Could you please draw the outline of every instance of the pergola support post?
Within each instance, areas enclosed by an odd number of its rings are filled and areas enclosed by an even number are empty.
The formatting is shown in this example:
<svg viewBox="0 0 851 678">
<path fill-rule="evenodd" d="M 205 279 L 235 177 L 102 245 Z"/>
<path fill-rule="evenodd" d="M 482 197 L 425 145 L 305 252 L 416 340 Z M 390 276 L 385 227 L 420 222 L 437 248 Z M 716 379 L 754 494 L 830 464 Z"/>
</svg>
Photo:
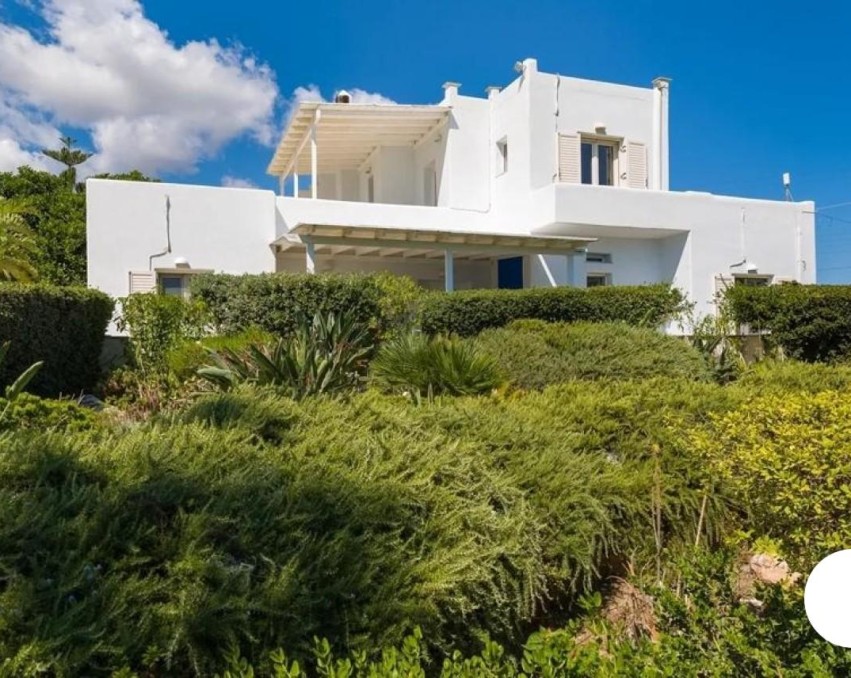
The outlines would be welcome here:
<svg viewBox="0 0 851 678">
<path fill-rule="evenodd" d="M 445 292 L 453 292 L 455 287 L 454 272 L 454 255 L 452 250 L 447 248 L 444 254 L 445 280 Z"/>
<path fill-rule="evenodd" d="M 306 265 L 306 272 L 313 275 L 316 271 L 316 256 L 315 243 L 308 239 L 305 243 Z"/>
<path fill-rule="evenodd" d="M 311 162 L 311 199 L 317 199 L 318 195 L 318 153 L 316 132 L 317 120 L 314 121 L 311 127 L 310 136 Z"/>
</svg>

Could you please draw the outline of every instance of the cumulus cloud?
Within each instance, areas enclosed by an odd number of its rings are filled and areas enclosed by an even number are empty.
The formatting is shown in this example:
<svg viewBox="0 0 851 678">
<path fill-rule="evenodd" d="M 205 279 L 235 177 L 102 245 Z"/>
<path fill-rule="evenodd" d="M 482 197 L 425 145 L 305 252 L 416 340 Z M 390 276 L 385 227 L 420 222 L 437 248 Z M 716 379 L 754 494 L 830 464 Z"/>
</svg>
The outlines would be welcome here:
<svg viewBox="0 0 851 678">
<path fill-rule="evenodd" d="M 229 175 L 222 176 L 221 182 L 222 186 L 232 188 L 242 188 L 253 189 L 258 187 L 252 181 L 244 178 L 236 177 Z"/>
<path fill-rule="evenodd" d="M 55 146 L 62 125 L 89 131 L 96 155 L 84 167 L 87 172 L 118 171 L 136 168 L 148 173 L 192 171 L 229 141 L 246 134 L 263 144 L 270 144 L 275 136 L 273 117 L 278 90 L 272 71 L 238 46 L 224 46 L 213 40 L 176 45 L 160 27 L 145 17 L 139 0 L 47 0 L 38 7 L 46 29 L 38 32 L 0 22 L 0 131 L 0 168 L 19 161 L 39 162 L 34 154 L 42 146 Z"/>
<path fill-rule="evenodd" d="M 305 102 L 325 102 L 330 101 L 323 96 L 319 87 L 313 83 L 306 86 L 300 86 L 295 89 L 290 100 L 292 108 L 296 108 L 298 104 Z M 393 105 L 397 103 L 393 100 L 379 93 L 370 92 L 357 88 L 346 90 L 351 96 L 352 103 L 359 104 Z"/>
</svg>

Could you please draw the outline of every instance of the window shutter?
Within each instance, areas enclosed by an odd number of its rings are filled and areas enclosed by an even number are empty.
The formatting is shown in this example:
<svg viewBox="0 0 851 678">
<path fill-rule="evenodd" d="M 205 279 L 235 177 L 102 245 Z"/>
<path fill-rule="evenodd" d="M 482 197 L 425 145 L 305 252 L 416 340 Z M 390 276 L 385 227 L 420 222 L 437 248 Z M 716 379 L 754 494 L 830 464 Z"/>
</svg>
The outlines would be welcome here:
<svg viewBox="0 0 851 678">
<path fill-rule="evenodd" d="M 150 293 L 156 291 L 156 273 L 153 271 L 131 271 L 129 274 L 129 294 L 142 293 Z"/>
<path fill-rule="evenodd" d="M 647 159 L 646 146 L 644 143 L 633 141 L 627 141 L 625 145 L 626 159 L 625 185 L 630 188 L 647 188 Z"/>
<path fill-rule="evenodd" d="M 559 181 L 569 183 L 581 183 L 581 141 L 579 135 L 572 135 L 558 134 L 558 151 Z"/>
</svg>

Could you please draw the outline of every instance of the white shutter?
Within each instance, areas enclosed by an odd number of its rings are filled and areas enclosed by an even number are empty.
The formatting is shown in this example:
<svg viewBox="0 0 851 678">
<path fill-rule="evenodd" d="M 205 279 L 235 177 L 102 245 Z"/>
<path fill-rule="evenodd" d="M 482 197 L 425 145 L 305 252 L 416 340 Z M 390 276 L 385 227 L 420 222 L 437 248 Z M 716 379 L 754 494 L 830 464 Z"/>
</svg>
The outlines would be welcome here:
<svg viewBox="0 0 851 678">
<path fill-rule="evenodd" d="M 633 141 L 627 141 L 625 144 L 626 164 L 624 176 L 626 186 L 630 188 L 647 188 L 647 157 L 646 146 L 644 143 Z"/>
<path fill-rule="evenodd" d="M 129 274 L 129 294 L 142 293 L 150 293 L 156 291 L 156 273 L 153 271 L 131 271 Z"/>
<path fill-rule="evenodd" d="M 726 290 L 732 287 L 735 283 L 735 278 L 730 275 L 719 274 L 715 276 L 714 288 L 715 294 L 714 299 L 716 307 L 716 314 L 720 313 L 721 307 Z"/>
<path fill-rule="evenodd" d="M 581 138 L 577 135 L 558 134 L 558 151 L 559 181 L 569 183 L 581 183 Z"/>
</svg>

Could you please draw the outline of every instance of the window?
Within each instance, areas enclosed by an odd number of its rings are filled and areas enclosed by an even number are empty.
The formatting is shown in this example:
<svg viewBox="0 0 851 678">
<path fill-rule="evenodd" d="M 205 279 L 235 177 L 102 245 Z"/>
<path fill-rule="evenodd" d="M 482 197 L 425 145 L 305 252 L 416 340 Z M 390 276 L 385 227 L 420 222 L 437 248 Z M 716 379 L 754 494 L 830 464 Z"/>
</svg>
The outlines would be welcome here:
<svg viewBox="0 0 851 678">
<path fill-rule="evenodd" d="M 508 147 L 507 138 L 504 138 L 497 142 L 497 162 L 496 175 L 505 174 L 508 170 Z"/>
<path fill-rule="evenodd" d="M 588 252 L 586 254 L 586 261 L 592 263 L 597 263 L 612 264 L 612 256 L 610 253 Z"/>
<path fill-rule="evenodd" d="M 738 286 L 748 286 L 761 287 L 770 285 L 773 276 L 767 275 L 748 274 L 746 275 L 734 275 L 734 284 Z"/>
<path fill-rule="evenodd" d="M 581 142 L 581 184 L 610 186 L 615 185 L 615 178 L 618 144 L 613 141 L 600 140 L 592 138 L 583 138 Z"/>
<path fill-rule="evenodd" d="M 183 298 L 188 298 L 189 282 L 188 274 L 158 274 L 158 282 L 161 293 L 167 296 L 175 296 Z"/>
<path fill-rule="evenodd" d="M 588 273 L 586 280 L 586 287 L 598 287 L 611 285 L 611 275 L 603 273 Z"/>
</svg>

